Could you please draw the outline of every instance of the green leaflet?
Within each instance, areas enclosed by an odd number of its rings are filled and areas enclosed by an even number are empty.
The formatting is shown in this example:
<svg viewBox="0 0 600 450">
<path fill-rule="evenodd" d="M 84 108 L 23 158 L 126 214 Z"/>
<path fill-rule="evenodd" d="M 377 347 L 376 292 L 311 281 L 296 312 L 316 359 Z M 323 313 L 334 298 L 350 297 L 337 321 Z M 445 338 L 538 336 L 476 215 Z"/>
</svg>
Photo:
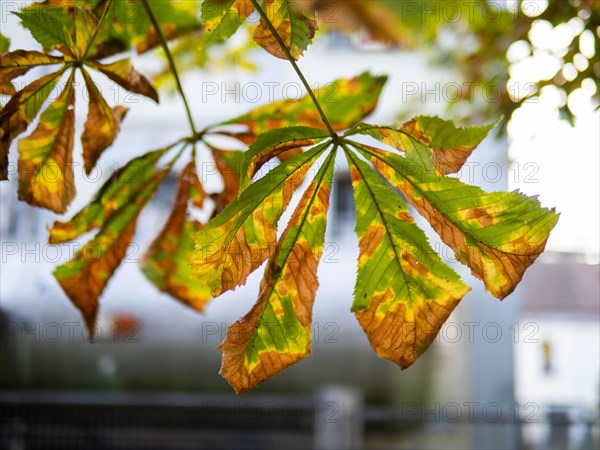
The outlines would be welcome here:
<svg viewBox="0 0 600 450">
<path fill-rule="evenodd" d="M 33 121 L 41 109 L 44 103 L 48 98 L 50 94 L 55 88 L 63 72 L 54 72 L 43 77 L 31 83 L 15 95 L 15 103 L 19 105 L 17 108 L 20 112 L 16 113 L 23 118 L 28 124 Z M 11 112 L 10 104 L 13 102 L 12 97 L 0 114 L 0 116 L 3 116 L 4 111 Z"/>
<path fill-rule="evenodd" d="M 440 174 L 445 175 L 458 172 L 475 149 L 488 135 L 491 130 L 502 120 L 501 118 L 494 122 L 487 125 L 458 128 L 450 121 L 446 121 L 436 117 L 419 116 L 403 125 L 400 130 L 389 127 L 383 127 L 361 124 L 355 127 L 348 135 L 363 134 L 370 136 L 401 151 L 410 151 L 411 147 L 403 149 L 401 134 L 408 134 L 425 145 L 428 149 L 434 166 Z"/>
<path fill-rule="evenodd" d="M 33 205 L 43 207 L 59 213 L 64 213 L 75 195 L 75 189 L 72 160 L 72 154 L 74 135 L 74 107 L 75 97 L 72 83 L 75 72 L 72 72 L 66 85 L 59 97 L 42 113 L 37 127 L 32 134 L 19 141 L 19 198 Z"/>
<path fill-rule="evenodd" d="M 329 135 L 326 131 L 307 127 L 290 127 L 269 131 L 260 135 L 254 144 L 252 144 L 244 155 L 244 164 L 242 169 L 241 184 L 242 189 L 245 189 L 249 184 L 254 176 L 265 163 L 285 152 L 295 149 L 312 146 L 326 139 Z"/>
<path fill-rule="evenodd" d="M 29 125 L 37 115 L 42 106 L 56 85 L 61 76 L 62 72 L 56 72 L 47 75 L 33 82 L 17 93 L 13 96 L 0 112 L 0 179 L 4 180 L 8 179 L 8 154 L 10 146 L 15 137 L 25 131 Z"/>
<path fill-rule="evenodd" d="M 248 314 L 231 326 L 221 347 L 223 354 L 221 373 L 239 394 L 246 391 L 310 354 L 312 309 L 318 285 L 317 276 L 317 266 L 322 253 L 333 171 L 336 151 L 332 151 L 329 155 L 313 181 L 306 190 L 287 227 L 266 267 L 258 301 Z"/>
<path fill-rule="evenodd" d="M 3 85 L 17 77 L 25 74 L 34 67 L 39 66 L 63 64 L 65 59 L 61 57 L 56 57 L 35 51 L 16 50 L 16 51 L 0 55 L 0 75 Z M 5 92 L 9 95 L 13 95 L 14 93 Z"/>
<path fill-rule="evenodd" d="M 8 51 L 10 46 L 10 40 L 0 33 L 0 53 Z"/>
<path fill-rule="evenodd" d="M 348 149 L 346 153 L 351 173 L 356 207 L 356 232 L 360 241 L 357 278 L 352 309 L 378 355 L 394 362 L 403 368 L 410 366 L 429 346 L 452 311 L 469 289 L 454 271 L 443 263 L 429 244 L 426 235 L 414 222 L 405 203 L 371 168 Z"/>
<path fill-rule="evenodd" d="M 232 202 L 197 235 L 195 257 L 191 262 L 196 277 L 205 282 L 215 297 L 244 283 L 249 275 L 270 256 L 277 241 L 276 234 L 278 221 L 311 165 L 316 161 L 329 144 L 316 147 L 278 166 L 243 192 L 236 200 Z"/>
<path fill-rule="evenodd" d="M 548 236 L 558 220 L 558 215 L 553 211 L 541 207 L 539 201 L 516 192 L 502 192 L 486 193 L 480 188 L 466 185 L 457 179 L 443 176 L 436 171 L 429 148 L 408 135 L 400 134 L 400 140 L 407 157 L 376 149 L 360 146 L 361 153 L 365 155 L 391 184 L 398 188 L 423 216 L 428 220 L 444 242 L 454 250 L 457 259 L 470 267 L 474 275 L 483 280 L 486 289 L 501 300 L 512 292 L 521 279 L 525 271 L 544 250 Z"/>
<path fill-rule="evenodd" d="M 252 3 L 248 0 L 205 0 L 202 4 L 202 16 L 204 28 L 204 45 L 212 42 L 216 42 L 224 40 L 230 37 L 235 33 L 245 20 L 254 10 Z"/>
<path fill-rule="evenodd" d="M 204 191 L 196 173 L 195 161 L 191 161 L 181 173 L 179 187 L 172 212 L 162 231 L 152 244 L 146 253 L 141 263 L 142 270 L 145 275 L 158 289 L 171 295 L 179 300 L 184 304 L 199 311 L 203 310 L 206 303 L 211 298 L 209 290 L 202 281 L 192 278 L 192 269 L 189 262 L 193 255 L 194 241 L 194 236 L 202 229 L 202 225 L 189 217 L 189 206 L 201 207 L 204 199 Z"/>
<path fill-rule="evenodd" d="M 47 6 L 40 4 L 33 4 L 32 6 L 23 9 L 19 12 L 14 13 L 21 19 L 22 25 L 30 31 L 35 39 L 47 50 L 58 50 L 72 58 L 78 55 L 71 50 L 76 49 L 75 30 L 75 23 L 70 16 L 67 10 L 63 7 Z"/>
<path fill-rule="evenodd" d="M 442 149 L 446 150 L 458 147 L 475 147 L 485 139 L 490 131 L 503 119 L 501 118 L 490 124 L 478 126 L 464 127 L 456 127 L 452 121 L 447 121 L 437 117 L 419 116 L 403 125 L 403 129 L 418 140 L 432 148 Z"/>
<path fill-rule="evenodd" d="M 349 128 L 362 120 L 376 108 L 382 90 L 387 80 L 385 76 L 374 76 L 367 72 L 350 79 L 339 79 L 315 90 L 315 94 L 333 127 L 337 131 Z M 308 95 L 296 101 L 288 100 L 281 100 L 256 108 L 245 114 L 223 123 L 223 125 L 229 125 L 238 124 L 247 126 L 254 137 L 270 130 L 298 125 L 322 129 L 327 129 Z"/>
<path fill-rule="evenodd" d="M 296 60 L 300 57 L 310 44 L 318 28 L 317 21 L 306 17 L 300 9 L 300 5 L 296 3 L 291 4 L 286 0 L 264 0 L 263 10 L 291 55 Z M 274 56 L 283 59 L 287 59 L 287 55 L 281 47 L 280 43 L 273 34 L 264 19 L 261 20 L 253 35 L 253 39 L 268 52 Z"/>
<path fill-rule="evenodd" d="M 93 338 L 95 331 L 95 325 L 100 297 L 112 275 L 126 255 L 133 238 L 138 215 L 151 198 L 159 185 L 168 173 L 168 169 L 164 169 L 153 176 L 143 187 L 133 201 L 127 203 L 109 217 L 95 237 L 76 253 L 72 260 L 56 268 L 53 274 L 66 294 L 81 312 L 85 320 L 89 336 Z"/>
<path fill-rule="evenodd" d="M 95 228 L 101 227 L 114 213 L 133 201 L 156 174 L 156 164 L 165 153 L 167 149 L 162 149 L 157 151 L 151 152 L 134 159 L 108 179 L 98 193 L 93 201 L 79 212 L 68 222 L 55 222 L 49 231 L 49 243 L 54 244 L 68 242 Z"/>
</svg>

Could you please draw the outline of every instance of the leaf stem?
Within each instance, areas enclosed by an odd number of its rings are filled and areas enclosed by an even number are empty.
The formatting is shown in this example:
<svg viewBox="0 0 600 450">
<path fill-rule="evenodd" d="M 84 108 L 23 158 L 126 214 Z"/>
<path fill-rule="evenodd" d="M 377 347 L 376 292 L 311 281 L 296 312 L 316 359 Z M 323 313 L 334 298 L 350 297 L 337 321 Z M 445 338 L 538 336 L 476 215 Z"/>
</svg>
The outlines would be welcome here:
<svg viewBox="0 0 600 450">
<path fill-rule="evenodd" d="M 262 8 L 256 0 L 251 0 L 251 2 L 273 35 L 305 87 L 311 99 L 319 113 L 326 127 L 335 144 L 338 142 L 338 136 L 328 119 L 313 91 L 296 62 L 290 51 Z"/>
<path fill-rule="evenodd" d="M 162 47 L 166 54 L 171 71 L 173 75 L 180 95 L 184 104 L 184 105 L 191 130 L 194 136 L 198 134 L 196 131 L 190 107 L 184 92 L 176 67 L 173 57 L 169 49 L 167 41 L 153 12 L 149 4 L 148 0 L 141 0 L 142 5 L 143 5 L 150 20 L 156 32 Z"/>
<path fill-rule="evenodd" d="M 190 145 L 190 143 L 189 142 L 185 142 L 183 146 L 182 146 L 174 157 L 169 161 L 168 166 L 170 170 L 173 166 L 185 151 Z M 177 145 L 176 143 L 174 146 Z"/>
<path fill-rule="evenodd" d="M 85 60 L 101 27 L 102 24 L 108 14 L 114 0 L 108 0 L 106 7 L 101 16 L 92 34 L 89 39 L 85 49 L 81 57 L 81 61 Z"/>
</svg>

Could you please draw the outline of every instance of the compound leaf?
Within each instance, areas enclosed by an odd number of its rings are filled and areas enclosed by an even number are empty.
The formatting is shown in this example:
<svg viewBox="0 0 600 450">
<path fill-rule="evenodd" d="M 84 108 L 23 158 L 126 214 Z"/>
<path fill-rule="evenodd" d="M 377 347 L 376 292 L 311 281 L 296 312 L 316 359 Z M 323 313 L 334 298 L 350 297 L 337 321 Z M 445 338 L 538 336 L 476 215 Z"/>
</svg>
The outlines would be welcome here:
<svg viewBox="0 0 600 450">
<path fill-rule="evenodd" d="M 59 49 L 65 54 L 81 56 L 86 48 L 90 37 L 107 5 L 107 0 L 82 1 L 78 0 L 53 0 L 42 3 L 36 3 L 18 12 L 24 26 L 28 28 L 45 49 Z M 137 0 L 118 0 L 111 3 L 107 16 L 99 30 L 94 41 L 87 54 L 88 58 L 100 59 L 127 51 L 133 46 L 139 54 L 159 46 L 159 39 L 149 20 L 141 2 Z M 166 39 L 170 40 L 178 37 L 187 32 L 198 30 L 202 28 L 196 17 L 197 6 L 195 2 L 167 1 L 151 2 L 152 9 L 160 24 Z"/>
<path fill-rule="evenodd" d="M 307 17 L 300 9 L 298 3 L 291 4 L 286 0 L 265 0 L 263 6 L 266 15 L 292 56 L 296 60 L 300 57 L 310 44 L 318 28 L 316 20 Z M 253 39 L 268 52 L 274 56 L 283 59 L 287 59 L 287 55 L 281 47 L 280 43 L 273 34 L 264 19 L 261 20 L 253 35 Z"/>
<path fill-rule="evenodd" d="M 168 220 L 162 231 L 150 246 L 141 263 L 142 271 L 151 282 L 160 290 L 176 298 L 186 305 L 201 312 L 211 296 L 209 290 L 202 281 L 192 278 L 192 272 L 189 262 L 192 257 L 194 236 L 202 229 L 201 223 L 189 217 L 189 206 L 201 207 L 204 199 L 204 191 L 196 173 L 195 161 L 191 161 L 182 171 L 174 207 Z"/>
<path fill-rule="evenodd" d="M 287 162 L 280 165 L 246 189 L 239 197 L 225 208 L 223 212 L 209 222 L 204 230 L 197 234 L 195 255 L 191 262 L 196 277 L 206 283 L 214 297 L 245 283 L 248 276 L 270 256 L 277 241 L 277 223 L 308 170 L 327 147 L 318 146 Z"/>
<path fill-rule="evenodd" d="M 352 309 L 378 355 L 394 362 L 402 368 L 407 368 L 427 349 L 452 311 L 469 289 L 454 271 L 441 261 L 429 244 L 426 235 L 414 222 L 404 201 L 365 163 L 348 150 L 347 157 L 352 179 L 356 209 L 356 230 L 359 240 L 358 274 L 354 294 L 355 298 Z"/>
<path fill-rule="evenodd" d="M 332 152 L 305 192 L 274 252 L 267 265 L 261 285 L 259 299 L 249 313 L 230 327 L 225 340 L 220 347 L 223 352 L 221 374 L 239 394 L 248 390 L 310 354 L 311 338 L 312 309 L 318 285 L 317 266 L 323 250 L 327 213 L 336 152 Z"/>
<path fill-rule="evenodd" d="M 111 16 L 110 12 L 98 30 L 94 33 L 99 24 L 100 16 L 106 11 L 105 0 L 84 1 L 80 0 L 50 0 L 40 3 L 34 3 L 16 13 L 21 19 L 21 24 L 31 32 L 33 36 L 42 46 L 46 51 L 58 50 L 66 56 L 67 61 L 77 59 L 81 60 L 85 55 L 85 59 L 98 59 L 127 50 L 128 46 L 120 42 L 114 35 L 115 28 L 123 29 L 133 22 L 132 18 L 124 14 L 119 15 L 114 10 L 111 18 L 121 18 L 111 25 L 109 20 Z M 115 4 L 123 4 L 127 2 L 116 1 L 112 3 L 114 9 Z M 89 44 L 93 36 L 94 42 Z"/>
<path fill-rule="evenodd" d="M 73 72 L 59 97 L 42 113 L 37 127 L 32 134 L 19 141 L 19 198 L 33 205 L 43 207 L 59 213 L 64 213 L 74 197 L 76 192 L 75 188 L 72 161 L 72 154 L 74 135 L 74 113 L 75 93 L 72 85 L 74 74 Z"/>
</svg>

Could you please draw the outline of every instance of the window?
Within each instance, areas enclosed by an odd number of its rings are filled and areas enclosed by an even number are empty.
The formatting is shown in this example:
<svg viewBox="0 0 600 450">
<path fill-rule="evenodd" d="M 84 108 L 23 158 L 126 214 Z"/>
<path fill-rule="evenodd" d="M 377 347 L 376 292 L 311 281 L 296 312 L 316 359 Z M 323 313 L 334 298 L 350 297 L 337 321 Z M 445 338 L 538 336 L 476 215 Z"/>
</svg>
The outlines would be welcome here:
<svg viewBox="0 0 600 450">
<path fill-rule="evenodd" d="M 355 211 L 351 178 L 349 172 L 342 172 L 337 174 L 333 185 L 332 196 L 333 204 L 332 204 L 334 213 L 332 221 L 333 225 L 332 227 L 334 234 L 338 235 L 348 230 L 352 230 L 355 219 Z"/>
</svg>

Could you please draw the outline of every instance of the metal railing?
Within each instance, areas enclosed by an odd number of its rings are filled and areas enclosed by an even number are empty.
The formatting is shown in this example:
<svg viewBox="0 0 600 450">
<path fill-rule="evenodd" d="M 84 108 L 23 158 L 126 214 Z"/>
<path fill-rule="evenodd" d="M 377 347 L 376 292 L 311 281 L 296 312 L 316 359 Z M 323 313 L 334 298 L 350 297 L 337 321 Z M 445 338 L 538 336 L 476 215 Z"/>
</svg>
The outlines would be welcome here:
<svg viewBox="0 0 600 450">
<path fill-rule="evenodd" d="M 313 396 L 287 395 L 259 396 L 251 394 L 238 397 L 222 394 L 177 393 L 75 392 L 38 392 L 0 391 L 0 448 L 6 449 L 291 449 L 432 448 L 463 448 L 587 450 L 598 448 L 600 429 L 597 415 L 567 408 L 541 408 L 536 415 L 513 415 L 500 418 L 474 412 L 461 418 L 430 406 L 412 404 L 408 407 L 365 407 L 361 393 L 352 388 L 326 387 Z"/>
</svg>

